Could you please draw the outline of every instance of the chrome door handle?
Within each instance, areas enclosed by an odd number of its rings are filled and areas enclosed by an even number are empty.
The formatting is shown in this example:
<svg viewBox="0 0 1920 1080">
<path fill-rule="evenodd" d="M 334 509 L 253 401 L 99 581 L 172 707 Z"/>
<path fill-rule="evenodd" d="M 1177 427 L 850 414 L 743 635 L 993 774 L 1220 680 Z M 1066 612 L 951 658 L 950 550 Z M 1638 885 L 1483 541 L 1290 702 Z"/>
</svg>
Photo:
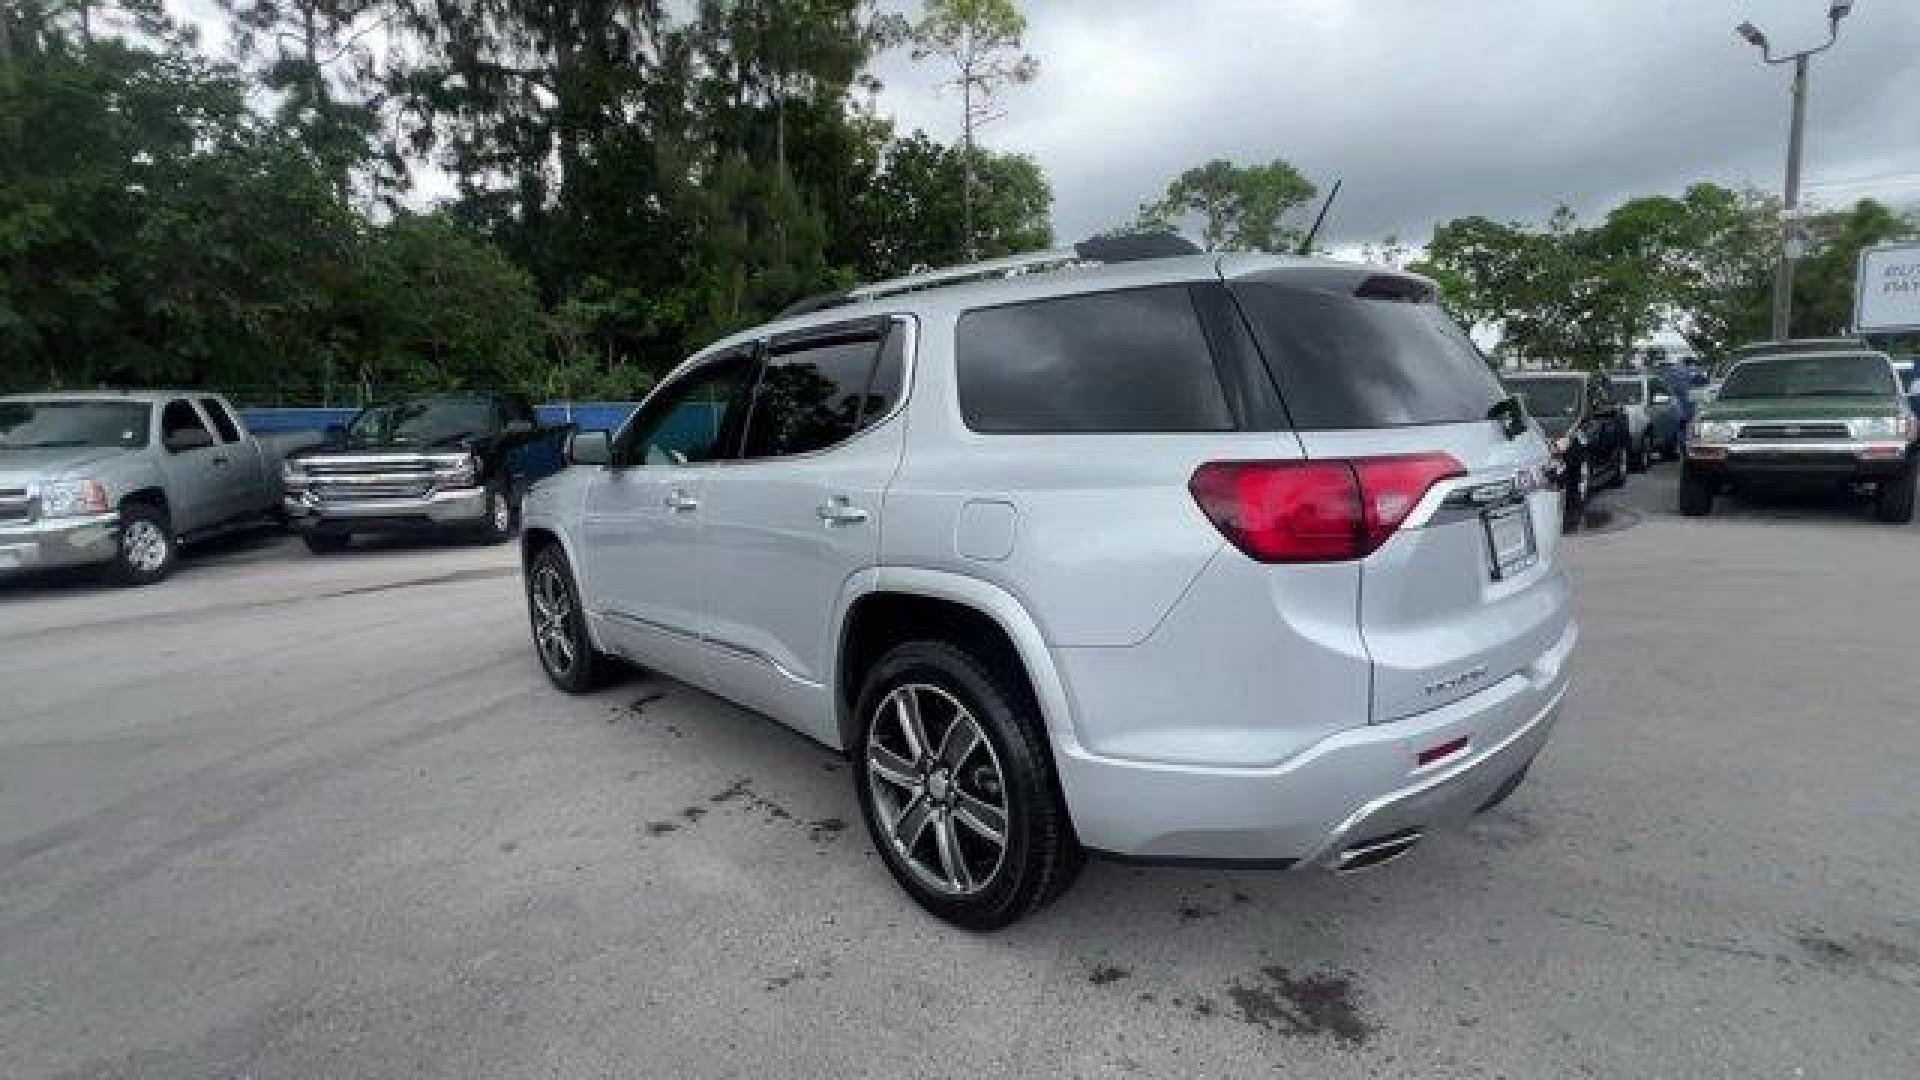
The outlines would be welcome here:
<svg viewBox="0 0 1920 1080">
<path fill-rule="evenodd" d="M 837 497 L 817 507 L 817 514 L 824 523 L 830 526 L 863 522 L 869 518 L 868 511 L 851 505 L 845 497 Z"/>
<path fill-rule="evenodd" d="M 683 491 L 675 490 L 667 496 L 665 503 L 668 508 L 678 513 L 685 513 L 697 510 L 700 504 L 698 500 L 688 495 Z"/>
</svg>

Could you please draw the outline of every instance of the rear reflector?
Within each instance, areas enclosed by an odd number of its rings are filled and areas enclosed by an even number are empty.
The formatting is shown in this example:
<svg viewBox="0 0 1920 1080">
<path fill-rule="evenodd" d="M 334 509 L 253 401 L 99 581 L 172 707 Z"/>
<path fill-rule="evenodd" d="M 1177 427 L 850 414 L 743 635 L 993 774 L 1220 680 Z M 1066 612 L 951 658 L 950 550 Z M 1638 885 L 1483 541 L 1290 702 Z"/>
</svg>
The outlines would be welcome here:
<svg viewBox="0 0 1920 1080">
<path fill-rule="evenodd" d="M 1469 737 L 1462 736 L 1434 746 L 1422 751 L 1418 756 L 1418 764 L 1423 767 L 1452 756 L 1466 749 L 1469 743 Z"/>
<path fill-rule="evenodd" d="M 1466 474 L 1462 465 L 1450 455 L 1437 453 L 1349 459 L 1211 462 L 1198 468 L 1188 486 L 1199 507 L 1229 542 L 1254 559 L 1268 563 L 1328 562 L 1363 558 L 1387 542 L 1435 482 Z"/>
</svg>

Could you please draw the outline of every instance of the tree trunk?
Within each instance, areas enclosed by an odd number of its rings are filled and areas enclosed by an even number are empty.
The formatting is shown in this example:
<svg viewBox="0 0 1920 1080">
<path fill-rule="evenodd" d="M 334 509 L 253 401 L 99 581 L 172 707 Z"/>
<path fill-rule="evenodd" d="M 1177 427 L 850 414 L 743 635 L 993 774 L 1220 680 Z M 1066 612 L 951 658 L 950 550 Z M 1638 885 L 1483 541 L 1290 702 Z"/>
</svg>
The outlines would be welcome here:
<svg viewBox="0 0 1920 1080">
<path fill-rule="evenodd" d="M 963 106 L 963 247 L 967 262 L 977 261 L 977 255 L 973 221 L 974 173 L 974 142 L 973 138 L 974 116 L 972 101 L 974 82 L 972 67 L 970 63 L 962 68 Z"/>
</svg>

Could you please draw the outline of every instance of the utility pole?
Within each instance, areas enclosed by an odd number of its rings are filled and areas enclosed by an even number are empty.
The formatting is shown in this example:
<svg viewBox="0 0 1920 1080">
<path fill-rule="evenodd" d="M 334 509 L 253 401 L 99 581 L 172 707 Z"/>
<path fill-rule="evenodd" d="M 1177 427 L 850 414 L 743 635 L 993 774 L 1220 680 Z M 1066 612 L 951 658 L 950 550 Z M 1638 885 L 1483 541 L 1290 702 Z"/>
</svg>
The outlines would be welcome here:
<svg viewBox="0 0 1920 1080">
<path fill-rule="evenodd" d="M 1773 312 L 1773 338 L 1782 342 L 1791 338 L 1791 317 L 1795 264 L 1804 241 L 1798 217 L 1804 137 L 1805 110 L 1811 57 L 1827 51 L 1836 43 L 1839 23 L 1850 14 L 1855 0 L 1833 0 L 1829 9 L 1829 36 L 1824 45 L 1776 57 L 1765 34 L 1751 22 L 1743 22 L 1735 29 L 1739 36 L 1762 51 L 1764 62 L 1769 65 L 1794 64 L 1794 72 L 1791 90 L 1791 116 L 1784 193 L 1782 244 L 1775 282 Z"/>
</svg>

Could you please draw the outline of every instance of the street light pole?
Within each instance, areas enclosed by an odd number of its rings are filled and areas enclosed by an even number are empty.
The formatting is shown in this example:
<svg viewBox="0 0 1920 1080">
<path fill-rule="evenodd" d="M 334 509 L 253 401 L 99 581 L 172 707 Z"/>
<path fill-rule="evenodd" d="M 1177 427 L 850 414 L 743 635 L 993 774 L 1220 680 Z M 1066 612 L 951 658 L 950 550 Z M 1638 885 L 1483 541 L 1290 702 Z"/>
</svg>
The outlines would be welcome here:
<svg viewBox="0 0 1920 1080">
<path fill-rule="evenodd" d="M 1829 38 L 1825 43 L 1814 48 L 1776 57 L 1765 34 L 1750 22 L 1743 22 L 1736 30 L 1738 35 L 1762 51 L 1764 61 L 1769 65 L 1794 64 L 1794 72 L 1791 90 L 1791 116 L 1784 193 L 1782 244 L 1775 282 L 1773 312 L 1773 338 L 1782 341 L 1790 339 L 1792 298 L 1796 261 L 1801 240 L 1798 217 L 1804 137 L 1805 110 L 1811 57 L 1827 51 L 1836 43 L 1839 23 L 1850 14 L 1855 0 L 1832 0 L 1829 11 Z"/>
</svg>

